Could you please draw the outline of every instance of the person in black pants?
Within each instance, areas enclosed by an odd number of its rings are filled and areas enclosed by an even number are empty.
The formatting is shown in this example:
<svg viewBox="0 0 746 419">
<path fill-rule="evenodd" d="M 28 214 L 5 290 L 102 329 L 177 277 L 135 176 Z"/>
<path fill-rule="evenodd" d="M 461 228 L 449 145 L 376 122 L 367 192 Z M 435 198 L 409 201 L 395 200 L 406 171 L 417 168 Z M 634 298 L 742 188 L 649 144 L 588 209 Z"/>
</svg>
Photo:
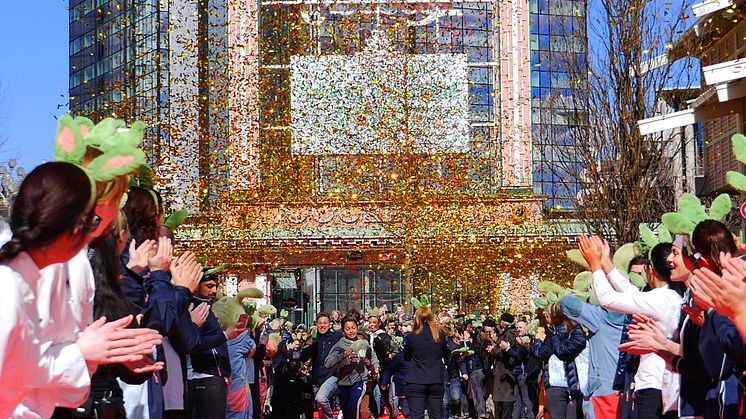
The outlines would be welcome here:
<svg viewBox="0 0 746 419">
<path fill-rule="evenodd" d="M 404 347 L 404 359 L 413 361 L 406 377 L 406 388 L 410 411 L 410 419 L 424 419 L 424 411 L 427 410 L 430 418 L 442 418 L 442 407 L 444 392 L 443 378 L 445 373 L 444 361 L 449 358 L 445 334 L 440 328 L 430 308 L 425 305 L 416 310 L 412 333 L 406 336 L 407 341 Z"/>
<path fill-rule="evenodd" d="M 301 374 L 301 362 L 296 359 L 291 359 L 287 363 L 283 371 L 277 375 L 274 386 L 271 398 L 272 412 L 268 419 L 297 419 L 302 417 L 309 418 L 313 418 L 313 386 L 302 379 Z"/>
<path fill-rule="evenodd" d="M 194 419 L 213 419 L 225 418 L 226 412 L 227 389 L 226 384 L 231 372 L 230 360 L 226 340 L 236 338 L 236 332 L 242 333 L 245 329 L 246 325 L 241 329 L 234 327 L 224 333 L 218 319 L 210 309 L 206 322 L 200 328 L 203 341 L 210 341 L 223 342 L 216 346 L 197 348 L 203 350 L 190 354 L 191 371 L 188 378 L 189 404 L 189 411 L 187 415 Z M 193 296 L 193 302 L 196 307 L 201 303 L 212 305 L 215 299 L 218 281 L 216 276 L 211 275 L 203 277 L 196 292 Z M 210 336 L 217 336 L 217 338 L 210 338 Z"/>
</svg>

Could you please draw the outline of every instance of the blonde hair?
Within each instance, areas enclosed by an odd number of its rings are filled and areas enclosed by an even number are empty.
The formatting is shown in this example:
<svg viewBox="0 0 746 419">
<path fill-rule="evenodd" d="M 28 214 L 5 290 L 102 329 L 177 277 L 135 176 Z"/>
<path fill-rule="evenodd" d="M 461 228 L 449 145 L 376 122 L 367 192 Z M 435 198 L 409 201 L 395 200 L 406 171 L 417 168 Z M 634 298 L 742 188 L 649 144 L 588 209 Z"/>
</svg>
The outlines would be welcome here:
<svg viewBox="0 0 746 419">
<path fill-rule="evenodd" d="M 555 326 L 559 326 L 560 324 L 564 324 L 568 332 L 572 330 L 575 325 L 565 314 L 561 309 L 559 303 L 551 303 L 545 307 L 545 313 L 549 314 L 550 321 L 550 325 Z"/>
<path fill-rule="evenodd" d="M 420 334 L 424 329 L 424 325 L 427 324 L 430 328 L 434 342 L 436 343 L 440 343 L 440 326 L 438 321 L 428 306 L 423 306 L 416 310 L 412 331 L 415 334 Z"/>
</svg>

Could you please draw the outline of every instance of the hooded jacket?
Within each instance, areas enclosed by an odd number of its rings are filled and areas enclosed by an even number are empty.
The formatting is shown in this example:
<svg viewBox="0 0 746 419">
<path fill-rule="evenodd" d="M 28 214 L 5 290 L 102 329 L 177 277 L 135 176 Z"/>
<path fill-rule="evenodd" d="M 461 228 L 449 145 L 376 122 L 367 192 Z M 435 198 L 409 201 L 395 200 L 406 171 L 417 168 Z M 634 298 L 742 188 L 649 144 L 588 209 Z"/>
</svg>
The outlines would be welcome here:
<svg viewBox="0 0 746 419">
<path fill-rule="evenodd" d="M 379 365 L 376 356 L 367 340 L 361 339 L 353 341 L 343 336 L 332 348 L 330 353 L 325 361 L 325 367 L 335 369 L 338 380 L 338 386 L 344 387 L 348 387 L 352 386 L 356 383 L 367 380 L 369 373 L 365 360 L 369 359 L 374 369 L 378 369 Z M 352 358 L 345 355 L 346 351 L 350 350 L 354 342 L 360 342 L 359 353 L 364 354 L 363 356 L 358 356 L 357 361 Z"/>
</svg>

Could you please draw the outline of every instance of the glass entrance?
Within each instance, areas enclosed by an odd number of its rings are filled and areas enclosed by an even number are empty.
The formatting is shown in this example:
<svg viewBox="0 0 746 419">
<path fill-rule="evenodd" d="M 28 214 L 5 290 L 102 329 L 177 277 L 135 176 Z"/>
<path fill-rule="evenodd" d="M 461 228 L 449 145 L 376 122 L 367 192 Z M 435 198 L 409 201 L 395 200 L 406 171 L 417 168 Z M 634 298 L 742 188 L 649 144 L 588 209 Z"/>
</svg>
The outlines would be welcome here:
<svg viewBox="0 0 746 419">
<path fill-rule="evenodd" d="M 320 268 L 319 299 L 321 303 L 321 311 L 329 312 L 333 310 L 338 310 L 345 312 L 353 308 L 362 311 L 372 307 L 379 307 L 386 305 L 389 311 L 394 311 L 395 305 L 403 302 L 404 289 L 399 271 L 394 269 L 383 269 L 379 270 L 346 268 Z"/>
</svg>

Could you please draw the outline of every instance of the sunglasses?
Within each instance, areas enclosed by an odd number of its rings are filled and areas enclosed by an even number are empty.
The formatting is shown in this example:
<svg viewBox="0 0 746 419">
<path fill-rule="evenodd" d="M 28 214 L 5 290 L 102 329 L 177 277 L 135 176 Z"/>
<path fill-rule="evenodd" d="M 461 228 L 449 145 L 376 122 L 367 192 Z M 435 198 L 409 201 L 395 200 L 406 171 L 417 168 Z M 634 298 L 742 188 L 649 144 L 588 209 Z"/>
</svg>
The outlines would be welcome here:
<svg viewBox="0 0 746 419">
<path fill-rule="evenodd" d="M 99 226 L 102 220 L 102 219 L 99 215 L 95 214 L 94 210 L 89 213 L 79 221 L 78 226 L 82 227 L 84 231 L 89 233 L 95 231 Z"/>
<path fill-rule="evenodd" d="M 699 253 L 695 253 L 690 255 L 688 250 L 685 246 L 682 250 L 683 260 L 684 258 L 684 264 L 689 271 L 692 272 L 697 269 L 708 268 L 706 269 L 713 270 L 713 269 L 705 258 Z"/>
</svg>

